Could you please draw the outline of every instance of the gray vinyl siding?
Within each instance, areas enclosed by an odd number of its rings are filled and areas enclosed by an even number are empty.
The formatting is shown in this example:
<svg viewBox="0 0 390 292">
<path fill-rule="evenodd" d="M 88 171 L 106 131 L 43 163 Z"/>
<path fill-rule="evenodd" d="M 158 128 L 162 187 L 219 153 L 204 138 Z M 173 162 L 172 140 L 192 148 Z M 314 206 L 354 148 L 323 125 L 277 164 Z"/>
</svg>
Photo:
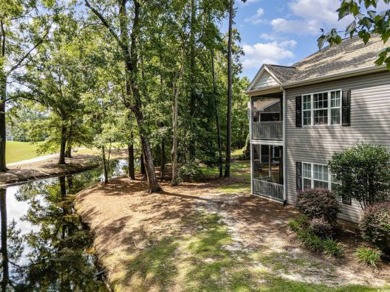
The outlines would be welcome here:
<svg viewBox="0 0 390 292">
<path fill-rule="evenodd" d="M 300 161 L 312 163 L 325 164 L 331 159 L 333 153 L 354 145 L 358 141 L 372 142 L 384 145 L 390 150 L 390 72 L 383 72 L 369 75 L 297 88 L 286 90 L 287 103 L 286 108 L 287 113 L 285 138 L 286 148 L 286 177 L 287 199 L 288 203 L 295 204 L 296 200 L 296 177 L 295 162 Z M 336 125 L 305 126 L 297 129 L 295 122 L 295 97 L 300 95 L 338 89 L 344 90 L 351 89 L 351 127 Z M 353 202 L 351 206 L 343 204 L 340 217 L 355 222 L 359 220 L 361 209 L 357 202 Z"/>
<path fill-rule="evenodd" d="M 256 83 L 253 87 L 253 89 L 256 89 L 270 87 L 277 86 L 279 85 L 273 77 L 267 73 L 264 73 L 261 77 Z"/>
</svg>

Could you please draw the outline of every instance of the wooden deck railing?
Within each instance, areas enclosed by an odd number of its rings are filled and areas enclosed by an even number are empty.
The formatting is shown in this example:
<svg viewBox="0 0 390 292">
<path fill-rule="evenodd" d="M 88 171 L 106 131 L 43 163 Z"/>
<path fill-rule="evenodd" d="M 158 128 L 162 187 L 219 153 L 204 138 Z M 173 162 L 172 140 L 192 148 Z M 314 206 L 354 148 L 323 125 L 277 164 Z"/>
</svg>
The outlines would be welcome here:
<svg viewBox="0 0 390 292">
<path fill-rule="evenodd" d="M 283 189 L 284 191 L 283 185 L 271 182 L 265 180 L 266 178 L 262 179 L 253 179 L 253 190 L 254 194 L 257 194 L 266 196 L 272 198 L 276 200 L 282 201 L 284 200 L 283 193 Z"/>
<path fill-rule="evenodd" d="M 253 122 L 252 125 L 252 139 L 276 140 L 282 140 L 283 138 L 283 121 L 272 121 L 268 122 Z"/>
</svg>

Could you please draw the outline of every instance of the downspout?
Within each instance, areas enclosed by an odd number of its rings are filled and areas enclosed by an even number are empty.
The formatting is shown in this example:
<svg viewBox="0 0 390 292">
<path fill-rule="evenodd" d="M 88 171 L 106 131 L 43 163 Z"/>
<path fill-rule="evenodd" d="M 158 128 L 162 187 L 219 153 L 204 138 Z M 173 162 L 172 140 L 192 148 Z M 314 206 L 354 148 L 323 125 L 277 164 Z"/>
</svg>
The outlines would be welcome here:
<svg viewBox="0 0 390 292">
<path fill-rule="evenodd" d="M 282 126 L 283 132 L 283 200 L 285 205 L 287 202 L 287 189 L 286 185 L 287 181 L 286 176 L 286 159 L 287 155 L 286 146 L 286 125 L 287 117 L 286 104 L 287 102 L 286 93 L 285 89 L 281 86 L 281 88 L 283 92 L 282 104 L 283 108 L 283 122 Z"/>
<path fill-rule="evenodd" d="M 253 195 L 253 158 L 252 135 L 252 124 L 253 120 L 252 105 L 252 97 L 250 97 L 250 101 L 248 102 L 249 112 L 249 137 L 250 155 L 250 168 L 251 186 L 251 195 Z"/>
</svg>

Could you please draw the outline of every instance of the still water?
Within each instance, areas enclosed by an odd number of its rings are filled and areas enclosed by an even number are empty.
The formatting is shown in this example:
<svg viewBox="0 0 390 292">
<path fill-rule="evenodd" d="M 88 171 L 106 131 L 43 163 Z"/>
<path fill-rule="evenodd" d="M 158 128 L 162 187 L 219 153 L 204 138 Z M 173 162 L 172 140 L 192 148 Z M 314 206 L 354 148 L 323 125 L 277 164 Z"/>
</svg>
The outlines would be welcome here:
<svg viewBox="0 0 390 292">
<path fill-rule="evenodd" d="M 100 271 L 95 265 L 96 259 L 93 254 L 92 245 L 92 238 L 87 227 L 80 220 L 73 207 L 73 203 L 76 193 L 102 179 L 102 172 L 99 168 L 70 176 L 44 179 L 6 188 L 0 190 L 1 232 L 1 291 L 106 291 L 103 283 L 97 279 Z M 115 177 L 125 173 L 127 166 L 124 160 L 112 161 L 110 176 Z"/>
</svg>

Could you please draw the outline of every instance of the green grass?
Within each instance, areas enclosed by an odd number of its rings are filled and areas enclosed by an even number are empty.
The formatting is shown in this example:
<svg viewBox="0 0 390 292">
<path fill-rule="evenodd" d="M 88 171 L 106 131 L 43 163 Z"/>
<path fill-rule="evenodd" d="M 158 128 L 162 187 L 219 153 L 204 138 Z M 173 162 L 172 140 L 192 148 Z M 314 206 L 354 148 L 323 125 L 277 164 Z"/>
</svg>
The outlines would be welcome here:
<svg viewBox="0 0 390 292">
<path fill-rule="evenodd" d="M 383 291 L 369 287 L 353 285 L 334 287 L 319 283 L 300 282 L 288 279 L 284 276 L 300 274 L 304 280 L 306 275 L 311 278 L 313 269 L 327 273 L 319 278 L 329 278 L 338 277 L 331 264 L 325 265 L 320 261 L 313 261 L 311 257 L 303 255 L 298 257 L 292 256 L 286 252 L 278 252 L 268 253 L 269 249 L 261 249 L 254 251 L 236 248 L 232 249 L 226 248 L 234 243 L 227 225 L 223 221 L 220 215 L 203 210 L 196 210 L 191 215 L 183 216 L 179 224 L 187 233 L 160 238 L 150 235 L 144 239 L 149 242 L 142 248 L 133 249 L 130 239 L 127 254 L 120 259 L 125 265 L 124 271 L 112 283 L 115 291 L 127 291 L 126 288 L 131 287 L 135 291 L 172 291 L 179 287 L 185 291 L 197 292 L 204 291 L 216 292 L 233 291 L 241 292 L 258 291 L 290 291 L 294 292 L 315 291 L 335 291 L 344 292 Z"/>
<path fill-rule="evenodd" d="M 38 146 L 37 144 L 33 144 L 29 142 L 25 142 L 7 141 L 6 144 L 6 161 L 7 163 L 11 163 L 20 161 L 34 158 L 39 156 L 41 156 L 36 153 L 36 150 Z"/>
</svg>

